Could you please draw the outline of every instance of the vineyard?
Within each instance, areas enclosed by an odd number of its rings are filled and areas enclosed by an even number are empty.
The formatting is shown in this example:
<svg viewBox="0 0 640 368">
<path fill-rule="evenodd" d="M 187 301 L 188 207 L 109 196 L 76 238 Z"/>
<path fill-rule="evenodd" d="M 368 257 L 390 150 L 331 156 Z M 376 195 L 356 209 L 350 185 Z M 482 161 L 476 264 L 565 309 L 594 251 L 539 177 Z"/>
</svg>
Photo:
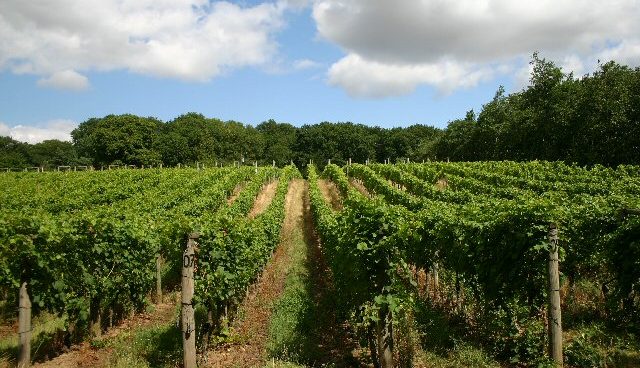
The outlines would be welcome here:
<svg viewBox="0 0 640 368">
<path fill-rule="evenodd" d="M 335 183 L 344 198 L 344 209 L 337 213 L 332 210 L 318 188 L 316 170 L 310 167 L 311 196 L 316 223 L 329 259 L 345 316 L 355 316 L 369 342 L 373 359 L 381 366 L 392 366 L 392 347 L 410 349 L 401 339 L 402 334 L 407 335 L 405 319 L 419 318 L 412 309 L 417 298 L 434 307 L 447 307 L 453 316 L 468 322 L 475 334 L 488 344 L 496 355 L 513 364 L 546 364 L 545 353 L 548 345 L 550 358 L 562 364 L 561 295 L 565 298 L 562 307 L 574 312 L 569 303 L 577 284 L 597 286 L 596 306 L 587 312 L 622 326 L 638 326 L 639 295 L 638 248 L 640 220 L 630 214 L 638 212 L 640 184 L 637 167 L 595 168 L 587 170 L 558 163 L 533 162 L 524 164 L 508 162 L 446 163 L 387 165 L 349 165 L 343 168 L 333 165 L 326 166 L 323 176 Z M 583 351 L 574 348 L 566 361 L 580 367 Z M 398 352 L 396 359 L 407 365 L 411 351 Z M 585 311 L 567 316 L 573 324 Z M 557 278 L 559 260 L 562 280 Z M 420 275 L 430 281 L 420 283 Z"/>
<path fill-rule="evenodd" d="M 419 351 L 453 344 L 456 339 L 473 341 L 501 365 L 536 366 L 563 364 L 570 366 L 632 366 L 640 363 L 636 336 L 640 323 L 640 166 L 582 168 L 555 162 L 527 162 L 504 162 L 327 165 L 321 173 L 312 163 L 307 166 L 308 192 L 313 229 L 320 246 L 319 258 L 307 261 L 327 264 L 336 319 L 346 322 L 359 347 L 359 366 L 391 367 L 426 366 Z M 228 320 L 243 317 L 237 310 L 266 271 L 285 234 L 281 232 L 291 180 L 302 178 L 296 167 L 244 167 L 199 169 L 128 169 L 87 172 L 3 173 L 0 177 L 0 282 L 4 315 L 18 305 L 19 312 L 3 319 L 19 318 L 20 347 L 6 359 L 24 366 L 43 358 L 30 356 L 31 316 L 49 314 L 62 317 L 65 345 L 69 346 L 95 338 L 173 290 L 182 290 L 180 329 L 184 340 L 184 367 L 196 366 L 186 355 L 191 348 L 203 357 L 209 345 L 232 344 Z M 620 334 L 620 353 L 601 363 L 585 336 L 574 336 L 583 324 L 598 323 Z M 432 335 L 444 319 L 456 332 L 439 340 Z M 299 357 L 296 364 L 315 365 Z M 198 357 L 201 367 L 209 364 Z"/>
</svg>

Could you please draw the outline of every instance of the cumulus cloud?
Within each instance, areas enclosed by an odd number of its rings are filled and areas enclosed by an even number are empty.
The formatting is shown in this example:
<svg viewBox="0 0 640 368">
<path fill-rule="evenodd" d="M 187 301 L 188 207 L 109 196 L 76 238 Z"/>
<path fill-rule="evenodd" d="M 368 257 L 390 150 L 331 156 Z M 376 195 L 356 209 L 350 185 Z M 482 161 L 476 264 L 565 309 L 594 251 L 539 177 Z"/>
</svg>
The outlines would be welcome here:
<svg viewBox="0 0 640 368">
<path fill-rule="evenodd" d="M 478 82 L 491 78 L 494 72 L 488 68 L 478 68 L 470 64 L 451 61 L 444 61 L 440 63 L 414 64 L 392 64 L 365 60 L 357 54 L 350 54 L 331 66 L 329 73 L 329 83 L 343 87 L 351 96 L 376 98 L 394 95 L 404 95 L 413 92 L 418 85 L 425 84 L 436 86 L 441 93 L 449 93 L 455 89 L 475 86 Z"/>
<path fill-rule="evenodd" d="M 27 73 L 45 76 L 39 83 L 44 86 L 77 88 L 88 86 L 88 81 L 77 71 L 91 71 L 126 70 L 148 75 L 191 81 L 207 81 L 229 68 L 265 64 L 278 50 L 273 34 L 283 25 L 282 15 L 286 7 L 284 3 L 265 3 L 250 7 L 242 7 L 227 1 L 189 0 L 46 0 L 37 1 L 5 0 L 0 3 L 0 70 L 7 69 L 15 73 Z"/>
<path fill-rule="evenodd" d="M 593 0 L 569 0 L 560 2 L 549 0 L 532 1 L 518 0 L 463 0 L 454 2 L 439 0 L 400 0 L 396 1 L 376 0 L 315 0 L 313 7 L 313 16 L 316 22 L 319 35 L 324 39 L 340 46 L 348 54 L 329 69 L 329 81 L 344 88 L 350 93 L 365 96 L 380 96 L 406 93 L 419 84 L 429 84 L 442 89 L 470 87 L 484 79 L 488 74 L 517 69 L 535 51 L 556 61 L 568 71 L 573 71 L 578 75 L 588 70 L 584 65 L 595 65 L 598 57 L 605 61 L 610 59 L 637 65 L 640 60 L 640 6 L 637 0 L 619 0 L 612 3 Z M 386 82 L 379 84 L 381 72 Z"/>
<path fill-rule="evenodd" d="M 42 87 L 65 90 L 80 91 L 85 90 L 89 88 L 89 81 L 86 77 L 72 70 L 66 70 L 64 71 L 56 72 L 49 77 L 38 80 L 37 84 Z"/>
<path fill-rule="evenodd" d="M 55 119 L 34 126 L 20 125 L 10 126 L 4 123 L 0 122 L 0 136 L 9 136 L 16 140 L 33 144 L 41 142 L 45 140 L 55 139 L 65 141 L 71 141 L 71 131 L 79 125 L 76 122 L 64 119 Z"/>
</svg>

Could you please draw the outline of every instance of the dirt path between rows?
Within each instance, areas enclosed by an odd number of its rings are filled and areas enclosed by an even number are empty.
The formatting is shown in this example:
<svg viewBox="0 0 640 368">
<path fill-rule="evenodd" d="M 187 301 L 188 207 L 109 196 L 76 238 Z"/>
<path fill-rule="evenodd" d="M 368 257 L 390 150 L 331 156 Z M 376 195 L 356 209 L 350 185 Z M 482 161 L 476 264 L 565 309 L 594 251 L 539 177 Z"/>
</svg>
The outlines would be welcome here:
<svg viewBox="0 0 640 368">
<path fill-rule="evenodd" d="M 362 359 L 364 354 L 357 346 L 357 341 L 347 323 L 338 323 L 335 305 L 335 292 L 331 270 L 324 256 L 323 247 L 318 235 L 315 231 L 307 185 L 304 200 L 304 235 L 307 246 L 307 266 L 310 272 L 314 303 L 315 303 L 314 314 L 317 330 L 308 332 L 314 336 L 322 360 L 314 362 L 314 366 L 347 367 L 366 367 Z M 329 191 L 330 199 L 324 198 L 329 202 L 338 198 L 338 210 L 343 208 L 338 188 L 331 182 L 323 180 L 318 182 L 322 192 L 323 185 Z"/>
<path fill-rule="evenodd" d="M 46 368 L 106 367 L 109 363 L 109 358 L 113 350 L 109 348 L 96 349 L 92 347 L 90 342 L 86 341 L 79 345 L 73 346 L 72 350 L 46 362 L 38 363 L 33 364 L 33 367 Z M 131 318 L 125 320 L 119 325 L 109 330 L 103 334 L 102 339 L 110 339 L 122 334 L 131 335 L 133 331 L 141 329 L 170 321 L 174 316 L 177 300 L 175 294 L 171 298 L 167 297 L 163 303 L 155 304 L 153 312 L 147 313 L 143 313 L 135 315 Z"/>
<path fill-rule="evenodd" d="M 370 193 L 368 190 L 359 180 L 353 178 L 349 180 L 350 184 L 355 188 L 362 194 L 367 197 L 371 197 Z"/>
<path fill-rule="evenodd" d="M 261 191 L 256 198 L 253 206 L 251 210 L 248 215 L 249 218 L 252 219 L 259 215 L 267 209 L 275 196 L 279 180 L 277 180 L 269 183 L 264 186 Z"/>
<path fill-rule="evenodd" d="M 207 367 L 263 367 L 266 362 L 266 344 L 268 336 L 268 328 L 274 302 L 278 299 L 284 290 L 287 271 L 290 261 L 290 248 L 292 244 L 291 237 L 295 228 L 301 226 L 303 214 L 303 199 L 305 184 L 304 180 L 294 180 L 290 183 L 285 202 L 285 218 L 281 234 L 281 241 L 279 245 L 253 290 L 240 306 L 238 315 L 242 317 L 234 321 L 232 325 L 237 343 L 219 346 L 207 354 L 206 361 L 203 365 Z"/>
<path fill-rule="evenodd" d="M 335 184 L 329 180 L 319 179 L 318 184 L 319 188 L 323 195 L 325 200 L 330 203 L 334 211 L 340 211 L 343 207 L 341 194 L 340 194 L 339 190 Z"/>
<path fill-rule="evenodd" d="M 227 200 L 227 204 L 230 205 L 237 199 L 239 195 L 246 185 L 246 183 L 241 183 L 236 186 L 231 194 Z"/>
</svg>

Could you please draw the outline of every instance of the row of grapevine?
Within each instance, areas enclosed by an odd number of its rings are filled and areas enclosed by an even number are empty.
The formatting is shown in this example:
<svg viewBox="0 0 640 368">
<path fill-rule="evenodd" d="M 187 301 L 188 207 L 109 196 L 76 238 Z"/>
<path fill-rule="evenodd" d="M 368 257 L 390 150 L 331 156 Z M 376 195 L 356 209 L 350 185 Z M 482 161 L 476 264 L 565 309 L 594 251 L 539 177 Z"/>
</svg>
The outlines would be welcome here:
<svg viewBox="0 0 640 368">
<path fill-rule="evenodd" d="M 207 326 L 206 330 L 220 328 L 221 319 L 226 311 L 233 309 L 245 295 L 245 291 L 257 278 L 269 259 L 279 242 L 281 226 L 284 218 L 284 204 L 290 181 L 295 178 L 300 178 L 300 172 L 293 166 L 288 166 L 278 172 L 279 179 L 274 197 L 268 207 L 254 218 L 249 218 L 247 215 L 254 200 L 261 188 L 260 181 L 252 181 L 242 192 L 233 205 L 208 218 L 201 217 L 193 226 L 200 234 L 198 241 L 197 261 L 198 269 L 194 276 L 195 280 L 195 302 L 209 311 L 212 320 L 207 323 L 216 323 L 218 326 Z"/>
<path fill-rule="evenodd" d="M 634 251 L 619 252 L 638 228 L 630 222 L 620 223 L 619 210 L 623 207 L 637 207 L 640 202 L 634 195 L 638 178 L 632 169 L 623 168 L 620 175 L 602 169 L 596 174 L 601 182 L 595 191 L 590 188 L 589 171 L 569 168 L 564 176 L 557 173 L 537 173 L 535 183 L 554 180 L 542 194 L 540 186 L 528 185 L 497 186 L 481 179 L 480 169 L 468 164 L 450 164 L 435 163 L 423 165 L 404 165 L 397 167 L 386 165 L 350 165 L 344 169 L 352 176 L 362 181 L 374 198 L 368 201 L 355 200 L 344 173 L 330 164 L 324 172 L 340 187 L 347 199 L 345 209 L 336 219 L 338 229 L 323 229 L 322 223 L 317 224 L 323 237 L 343 248 L 334 251 L 345 252 L 348 247 L 364 262 L 395 267 L 393 272 L 387 267 L 387 275 L 393 275 L 405 264 L 429 270 L 436 264 L 454 275 L 458 291 L 461 283 L 472 293 L 480 311 L 524 324 L 543 307 L 547 294 L 546 281 L 550 223 L 559 226 L 559 242 L 564 274 L 569 276 L 600 275 L 604 258 L 611 261 L 606 264 L 611 272 L 621 265 L 628 270 L 633 263 L 620 257 Z M 399 295 L 403 294 L 393 285 L 411 285 L 394 282 L 392 277 L 372 283 L 383 287 L 373 299 L 365 297 L 366 293 L 356 292 L 361 297 L 359 308 L 366 308 L 371 301 L 393 298 L 392 290 Z M 524 351 L 516 344 L 512 346 L 500 340 L 507 354 L 532 359 L 540 352 Z M 619 274 L 615 294 L 624 298 L 633 287 Z M 333 239 L 332 234 L 350 234 L 351 244 L 340 238 Z M 451 181 L 438 189 L 435 184 L 444 177 Z M 378 253 L 367 259 L 361 250 L 374 250 Z M 624 177 L 625 189 L 615 183 L 616 177 Z M 557 164 L 539 165 L 540 169 L 564 167 Z M 323 208 L 318 197 L 313 206 Z M 327 250 L 329 259 L 333 251 L 332 247 Z M 407 191 L 396 188 L 400 183 Z M 536 172 L 528 166 L 525 172 Z M 358 260 L 350 259 L 353 264 L 359 264 Z M 603 193 L 605 187 L 612 189 Z"/>
<path fill-rule="evenodd" d="M 368 341 L 372 358 L 387 367 L 391 359 L 392 333 L 391 316 L 402 308 L 402 304 L 406 299 L 406 284 L 411 282 L 410 275 L 403 248 L 397 246 L 398 234 L 402 233 L 404 226 L 403 219 L 411 213 L 403 207 L 388 205 L 379 197 L 369 199 L 351 187 L 344 172 L 334 164 L 326 166 L 324 174 L 337 185 L 343 196 L 344 209 L 334 213 L 324 199 L 318 187 L 317 176 L 314 166 L 310 165 L 308 169 L 311 203 L 316 225 L 323 244 L 323 248 L 332 272 L 338 298 L 339 310 L 344 318 L 350 317 L 355 320 L 359 330 Z"/>
<path fill-rule="evenodd" d="M 238 295 L 238 289 L 255 278 L 256 270 L 229 269 L 225 273 L 219 266 L 231 258 L 238 257 L 235 267 L 258 267 L 265 262 L 265 249 L 273 249 L 277 240 L 288 180 L 298 172 L 294 169 L 258 168 L 241 167 L 232 169 L 182 170 L 115 171 L 65 174 L 52 173 L 50 179 L 58 184 L 49 186 L 43 175 L 25 174 L 2 177 L 3 181 L 13 183 L 8 188 L 9 192 L 20 193 L 18 186 L 24 186 L 26 193 L 16 198 L 5 196 L 0 204 L 0 284 L 4 290 L 16 290 L 26 284 L 36 313 L 44 310 L 65 316 L 71 327 L 82 327 L 100 317 L 101 312 L 108 309 L 120 316 L 143 306 L 156 283 L 158 256 L 166 261 L 165 272 L 178 272 L 185 235 L 195 229 L 203 231 L 201 276 L 225 275 L 227 281 L 215 282 L 216 290 L 202 289 L 213 294 L 212 299 Z M 269 210 L 250 223 L 241 219 L 251 206 L 263 184 L 282 176 L 277 195 Z M 241 183 L 246 183 L 238 198 L 230 206 L 225 205 L 230 194 Z M 228 233 L 232 239 L 244 241 L 245 248 L 218 239 L 215 234 Z M 75 179 L 81 189 L 71 191 Z M 227 287 L 223 284 L 232 278 L 234 284 Z M 27 201 L 25 207 L 18 207 L 21 200 Z M 202 300 L 208 300 L 209 295 L 199 294 Z"/>
<path fill-rule="evenodd" d="M 238 183 L 247 179 L 252 171 L 243 169 L 221 177 L 217 171 L 205 173 L 194 181 L 195 185 L 181 177 L 173 176 L 169 185 L 149 186 L 147 191 L 104 205 L 91 206 L 88 202 L 86 209 L 50 213 L 46 211 L 28 208 L 20 210 L 4 209 L 0 215 L 1 242 L 0 257 L 1 270 L 0 282 L 4 287 L 16 289 L 22 282 L 27 281 L 35 308 L 69 315 L 71 320 L 87 320 L 90 301 L 98 296 L 105 305 L 117 306 L 116 309 L 128 309 L 141 306 L 151 286 L 155 271 L 155 258 L 158 253 L 168 251 L 179 252 L 179 244 L 175 243 L 176 234 L 180 234 L 188 224 L 179 218 L 187 213 L 194 215 L 193 207 L 186 203 L 191 197 L 196 198 L 202 194 L 206 194 L 207 204 L 198 208 L 213 210 L 223 202 L 227 195 Z M 43 200 L 45 204 L 52 197 L 46 196 Z"/>
</svg>

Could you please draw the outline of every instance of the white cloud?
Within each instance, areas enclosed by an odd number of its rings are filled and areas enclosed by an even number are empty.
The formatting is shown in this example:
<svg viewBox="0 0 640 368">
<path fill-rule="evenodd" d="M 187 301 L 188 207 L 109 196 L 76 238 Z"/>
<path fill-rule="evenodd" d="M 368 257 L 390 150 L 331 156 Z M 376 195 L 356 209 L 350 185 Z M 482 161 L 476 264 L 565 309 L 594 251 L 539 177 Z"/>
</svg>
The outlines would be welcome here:
<svg viewBox="0 0 640 368">
<path fill-rule="evenodd" d="M 455 89 L 473 87 L 479 82 L 490 78 L 494 72 L 488 68 L 476 68 L 472 65 L 451 61 L 442 61 L 437 63 L 419 64 L 390 64 L 366 60 L 355 54 L 350 54 L 331 66 L 328 72 L 330 84 L 342 86 L 353 97 L 364 97 L 377 98 L 398 95 L 404 95 L 413 92 L 418 85 L 425 84 L 436 86 L 441 93 L 446 94 L 451 92 Z"/>
<path fill-rule="evenodd" d="M 20 125 L 16 125 L 12 127 L 4 123 L 0 122 L 0 136 L 9 136 L 16 140 L 33 144 L 46 140 L 55 139 L 65 141 L 71 141 L 71 131 L 79 125 L 76 122 L 64 119 L 56 119 L 34 126 Z"/>
<path fill-rule="evenodd" d="M 574 71 L 578 76 L 591 70 L 587 66 L 596 64 L 597 57 L 606 62 L 610 59 L 634 65 L 640 64 L 640 7 L 638 0 L 618 0 L 612 3 L 593 0 L 568 0 L 560 2 L 549 0 L 530 1 L 520 0 L 462 0 L 454 2 L 442 0 L 400 0 L 396 1 L 376 0 L 315 0 L 313 7 L 313 14 L 320 37 L 341 47 L 348 54 L 329 69 L 329 81 L 358 96 L 382 96 L 407 93 L 420 83 L 447 89 L 472 86 L 489 74 L 516 70 L 535 51 L 539 51 L 541 56 L 554 60 L 567 71 Z M 445 75 L 438 76 L 438 71 L 445 71 Z M 390 82 L 379 83 L 383 79 Z"/>
<path fill-rule="evenodd" d="M 282 16 L 287 4 L 266 3 L 250 7 L 242 7 L 227 1 L 189 0 L 46 0 L 37 1 L 5 0 L 0 3 L 0 70 L 8 69 L 16 73 L 27 73 L 46 76 L 41 83 L 55 85 L 66 84 L 55 82 L 64 73 L 94 70 L 127 70 L 148 75 L 191 81 L 208 81 L 228 68 L 266 64 L 278 49 L 273 35 L 283 24 Z M 75 78 L 75 86 L 81 85 L 79 74 Z M 63 78 L 67 84 L 70 78 Z"/>
<path fill-rule="evenodd" d="M 322 64 L 318 62 L 308 59 L 301 59 L 293 61 L 293 65 L 294 69 L 297 70 L 315 69 L 323 66 L 322 65 Z"/>
<path fill-rule="evenodd" d="M 56 72 L 49 77 L 38 80 L 37 85 L 43 87 L 66 90 L 79 91 L 85 90 L 89 88 L 89 81 L 86 77 L 72 70 L 66 70 L 64 71 Z"/>
</svg>

